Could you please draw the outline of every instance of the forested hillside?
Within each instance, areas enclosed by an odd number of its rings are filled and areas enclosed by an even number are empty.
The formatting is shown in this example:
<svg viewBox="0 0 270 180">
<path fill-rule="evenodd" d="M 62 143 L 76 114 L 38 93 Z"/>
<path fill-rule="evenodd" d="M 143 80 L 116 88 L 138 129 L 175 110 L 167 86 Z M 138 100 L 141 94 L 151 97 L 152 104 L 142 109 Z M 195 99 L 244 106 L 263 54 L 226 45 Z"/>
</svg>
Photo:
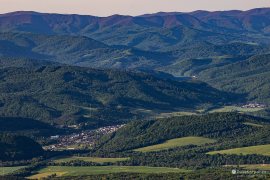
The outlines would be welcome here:
<svg viewBox="0 0 270 180">
<path fill-rule="evenodd" d="M 247 94 L 246 101 L 257 101 L 263 103 L 268 102 L 268 94 L 265 90 L 267 87 L 267 64 L 269 49 L 267 45 L 262 44 L 239 42 L 220 44 L 214 44 L 207 42 L 185 43 L 185 46 L 181 46 L 173 48 L 165 52 L 157 52 L 145 51 L 123 46 L 109 46 L 102 43 L 86 37 L 62 35 L 46 35 L 27 33 L 15 33 L 8 32 L 4 33 L 0 33 L 0 54 L 2 67 L 9 66 L 20 66 L 29 67 L 35 65 L 37 66 L 43 63 L 49 65 L 53 62 L 64 64 L 83 66 L 94 68 L 99 68 L 143 71 L 156 75 L 161 72 L 159 77 L 168 77 L 165 73 L 180 77 L 194 77 L 207 82 L 222 90 L 242 94 Z M 256 62 L 256 66 L 249 67 L 249 61 Z M 233 73 L 222 73 L 227 69 Z M 244 63 L 248 64 L 243 66 L 248 69 L 240 69 Z M 243 72 L 247 75 L 243 78 Z M 252 82 L 256 79 L 256 83 Z"/>
<path fill-rule="evenodd" d="M 44 153 L 43 150 L 40 145 L 29 138 L 21 136 L 17 136 L 5 134 L 0 133 L 0 160 L 3 161 L 8 161 L 25 160 L 40 156 Z"/>
<path fill-rule="evenodd" d="M 239 92 L 247 94 L 247 100 L 252 101 L 257 101 L 266 103 L 270 104 L 270 95 L 269 91 L 270 85 L 270 57 L 269 53 L 264 55 L 257 55 L 243 61 L 230 64 L 220 67 L 211 68 L 207 69 L 199 74 L 198 76 L 215 87 L 227 91 L 231 92 L 240 93 Z"/>
<path fill-rule="evenodd" d="M 156 67 L 167 64 L 174 58 L 171 53 L 153 52 L 149 52 L 122 46 L 109 46 L 102 43 L 86 37 L 80 36 L 56 35 L 47 35 L 28 33 L 18 33 L 9 32 L 5 33 L 0 33 L 0 56 L 12 58 L 23 58 L 30 59 L 47 60 L 66 64 L 83 66 L 95 68 L 107 68 L 130 69 L 153 69 Z"/>
<path fill-rule="evenodd" d="M 26 136 L 30 137 L 35 140 L 41 140 L 45 138 L 43 137 L 48 137 L 57 134 L 61 134 L 65 132 L 64 130 L 58 129 L 49 124 L 36 120 L 27 118 L 17 117 L 0 117 L 0 130 L 3 134 L 4 133 L 19 135 Z"/>
<path fill-rule="evenodd" d="M 0 55 L 4 57 L 15 57 L 54 61 L 68 64 L 99 68 L 139 69 L 157 70 L 158 69 L 174 74 L 182 75 L 185 73 L 180 73 L 187 67 L 182 64 L 183 60 L 196 59 L 200 59 L 204 58 L 209 59 L 213 61 L 210 65 L 207 60 L 206 62 L 208 66 L 213 65 L 217 66 L 226 64 L 231 62 L 222 61 L 218 64 L 214 63 L 215 58 L 229 57 L 236 60 L 240 57 L 247 57 L 258 54 L 269 52 L 269 47 L 264 45 L 239 42 L 219 44 L 208 43 L 204 41 L 192 43 L 186 42 L 184 46 L 175 46 L 175 48 L 165 49 L 161 52 L 145 51 L 132 48 L 125 46 L 109 46 L 102 43 L 86 37 L 80 36 L 54 35 L 46 35 L 27 33 L 15 33 L 9 32 L 7 33 L 0 33 Z M 172 71 L 174 67 L 180 69 L 175 73 Z"/>
<path fill-rule="evenodd" d="M 198 169 L 211 167 L 222 168 L 226 165 L 239 164 L 246 165 L 250 165 L 268 164 L 270 160 L 268 153 L 261 152 L 268 152 L 269 142 L 270 144 L 269 131 L 270 125 L 268 120 L 236 113 L 215 113 L 198 116 L 187 116 L 166 118 L 157 120 L 141 121 L 136 121 L 129 123 L 113 134 L 104 136 L 97 145 L 95 153 L 100 156 L 104 156 L 108 155 L 117 154 L 131 157 L 128 161 L 120 163 L 122 165 L 149 166 L 187 168 Z M 231 151 L 231 153 L 218 153 L 221 150 Z M 248 149 L 245 154 L 241 148 Z M 159 149 L 156 147 L 163 147 L 163 149 Z M 169 142 L 174 142 L 174 144 L 169 144 Z"/>
<path fill-rule="evenodd" d="M 143 117 L 145 115 L 135 111 L 139 109 L 144 110 L 151 110 L 153 113 L 161 111 L 172 111 L 185 108 L 190 109 L 226 103 L 232 96 L 231 95 L 212 88 L 206 84 L 198 82 L 178 82 L 170 80 L 164 80 L 142 73 L 138 73 L 110 70 L 98 70 L 86 68 L 54 65 L 45 65 L 32 68 L 18 67 L 9 67 L 0 69 L 1 78 L 0 87 L 0 112 L 1 116 L 14 117 L 26 117 L 57 124 L 84 124 L 90 127 L 98 125 L 107 124 L 118 123 L 135 118 Z"/>
<path fill-rule="evenodd" d="M 83 66 L 95 68 L 108 68 L 142 71 L 157 75 L 162 78 L 170 77 L 166 73 L 180 77 L 189 77 L 193 76 L 210 84 L 221 90 L 247 95 L 246 101 L 255 101 L 263 103 L 268 103 L 268 94 L 265 90 L 267 87 L 267 63 L 264 67 L 268 57 L 269 47 L 265 45 L 239 42 L 215 45 L 210 43 L 186 43 L 186 45 L 166 52 L 149 52 L 121 46 L 109 46 L 89 38 L 85 37 L 61 35 L 45 35 L 26 33 L 1 33 L 0 37 L 2 44 L 0 50 L 2 67 L 15 66 L 22 66 L 27 67 L 42 65 L 50 65 L 54 62 L 58 63 Z M 256 62 L 256 66 L 245 65 L 246 69 L 236 70 L 243 64 L 250 61 Z M 220 74 L 227 69 L 232 69 L 234 73 Z M 247 75 L 244 79 L 240 73 L 244 71 Z M 169 79 L 178 79 L 172 77 Z M 256 79 L 256 83 L 252 82 Z M 163 74 L 158 72 L 164 72 Z M 231 68 L 233 66 L 237 67 Z"/>
<path fill-rule="evenodd" d="M 208 137 L 218 140 L 219 148 L 220 148 L 229 144 L 236 146 L 251 144 L 270 143 L 268 136 L 269 125 L 264 127 L 266 129 L 253 127 L 244 123 L 252 122 L 260 124 L 266 123 L 267 121 L 254 118 L 250 116 L 242 115 L 235 113 L 216 113 L 199 116 L 191 116 L 175 117 L 157 120 L 147 121 L 136 121 L 130 123 L 112 135 L 105 137 L 100 143 L 98 148 L 102 151 L 119 151 L 132 150 L 137 148 L 155 144 L 158 144 L 170 139 L 189 136 Z M 235 139 L 230 139 L 235 136 Z"/>
</svg>

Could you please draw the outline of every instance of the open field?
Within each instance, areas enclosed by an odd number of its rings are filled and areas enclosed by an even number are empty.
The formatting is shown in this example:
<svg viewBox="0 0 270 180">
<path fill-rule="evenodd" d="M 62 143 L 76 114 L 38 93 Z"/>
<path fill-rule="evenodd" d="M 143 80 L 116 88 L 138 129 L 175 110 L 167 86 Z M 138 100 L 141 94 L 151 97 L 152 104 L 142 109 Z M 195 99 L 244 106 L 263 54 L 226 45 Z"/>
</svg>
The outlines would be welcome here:
<svg viewBox="0 0 270 180">
<path fill-rule="evenodd" d="M 196 115 L 199 113 L 197 112 L 192 112 L 184 111 L 180 111 L 178 112 L 163 113 L 161 113 L 156 117 L 159 118 L 165 118 L 179 116 L 185 116 Z"/>
<path fill-rule="evenodd" d="M 154 145 L 141 148 L 135 149 L 135 151 L 145 152 L 158 151 L 167 149 L 177 147 L 189 145 L 203 145 L 209 143 L 214 143 L 215 141 L 215 140 L 207 138 L 201 137 L 186 137 L 182 138 L 178 138 L 169 140 L 161 144 Z"/>
<path fill-rule="evenodd" d="M 208 113 L 225 112 L 238 112 L 242 113 L 255 112 L 265 109 L 263 108 L 244 108 L 237 106 L 225 106 L 221 107 L 209 110 L 209 111 L 205 109 L 198 109 L 194 111 L 186 111 L 184 110 L 172 112 L 163 112 L 158 114 L 157 118 L 165 118 L 177 116 L 184 116 L 195 115 L 199 115 L 203 113 Z"/>
<path fill-rule="evenodd" d="M 155 110 L 143 109 L 133 109 L 132 112 L 136 114 L 142 114 L 146 116 L 149 116 L 156 119 L 172 117 L 177 116 L 184 116 L 195 115 L 200 113 L 200 110 L 190 111 L 189 111 L 185 109 L 180 109 L 173 111 L 164 111 L 158 110 L 160 111 Z"/>
<path fill-rule="evenodd" d="M 0 167 L 0 176 L 9 174 L 16 171 L 25 167 L 26 166 L 17 166 L 15 167 Z"/>
<path fill-rule="evenodd" d="M 211 110 L 210 112 L 209 110 L 209 113 L 222 112 L 235 112 L 233 111 L 242 112 L 255 112 L 265 109 L 263 108 L 244 108 L 236 106 L 225 106 L 220 108 L 219 108 Z"/>
<path fill-rule="evenodd" d="M 71 157 L 63 157 L 55 160 L 53 161 L 59 163 L 64 162 L 68 162 L 74 160 L 82 160 L 87 162 L 91 162 L 102 163 L 108 162 L 115 163 L 113 162 L 125 161 L 129 159 L 127 158 L 108 158 L 92 157 L 81 157 L 73 156 Z"/>
<path fill-rule="evenodd" d="M 136 166 L 96 166 L 80 167 L 60 166 L 50 166 L 45 168 L 44 168 L 37 172 L 37 174 L 29 177 L 27 178 L 32 179 L 38 179 L 49 176 L 55 174 L 58 176 L 73 176 L 92 175 L 101 174 L 118 173 L 122 172 L 137 173 L 185 173 L 192 172 L 189 170 L 175 168 L 157 167 Z"/>
<path fill-rule="evenodd" d="M 250 146 L 249 147 L 237 148 L 225 150 L 217 151 L 213 151 L 206 154 L 209 154 L 211 155 L 216 154 L 235 154 L 239 155 L 241 154 L 245 155 L 250 154 L 257 154 L 261 155 L 270 156 L 270 144 L 266 145 Z"/>
</svg>

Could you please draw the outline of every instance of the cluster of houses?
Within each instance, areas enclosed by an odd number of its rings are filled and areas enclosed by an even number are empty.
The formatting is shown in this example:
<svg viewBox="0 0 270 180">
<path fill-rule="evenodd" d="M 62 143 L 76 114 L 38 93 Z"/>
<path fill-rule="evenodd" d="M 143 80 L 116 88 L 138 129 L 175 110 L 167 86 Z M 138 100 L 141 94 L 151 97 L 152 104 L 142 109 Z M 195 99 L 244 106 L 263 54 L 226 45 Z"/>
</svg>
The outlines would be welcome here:
<svg viewBox="0 0 270 180">
<path fill-rule="evenodd" d="M 81 133 L 76 133 L 69 135 L 65 135 L 61 136 L 59 135 L 51 136 L 51 139 L 57 141 L 57 143 L 55 144 L 43 147 L 46 150 L 52 150 L 50 151 L 59 150 L 67 150 L 84 149 L 88 149 L 94 146 L 94 145 L 99 138 L 104 135 L 107 134 L 117 131 L 120 128 L 124 126 L 125 125 L 117 125 L 113 126 L 108 126 L 93 130 L 82 131 Z"/>
<path fill-rule="evenodd" d="M 266 108 L 266 105 L 265 104 L 255 103 L 250 103 L 243 105 L 240 107 L 245 108 Z"/>
</svg>

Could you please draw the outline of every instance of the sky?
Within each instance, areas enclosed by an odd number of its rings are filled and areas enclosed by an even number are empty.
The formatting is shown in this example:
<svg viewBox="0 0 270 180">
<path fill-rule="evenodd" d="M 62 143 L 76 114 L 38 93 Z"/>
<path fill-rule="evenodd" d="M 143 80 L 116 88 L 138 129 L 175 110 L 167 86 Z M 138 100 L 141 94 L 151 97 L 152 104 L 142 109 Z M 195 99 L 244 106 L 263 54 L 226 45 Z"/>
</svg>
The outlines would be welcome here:
<svg viewBox="0 0 270 180">
<path fill-rule="evenodd" d="M 150 13 L 161 12 L 188 12 L 198 10 L 220 11 L 221 10 L 246 10 L 254 8 L 266 7 L 270 7 L 270 0 L 0 0 L 0 12 L 1 14 L 9 12 L 18 11 L 32 11 L 52 13 L 69 14 L 80 14 L 102 16 L 108 16 L 113 14 L 130 15 L 140 15 Z"/>
</svg>

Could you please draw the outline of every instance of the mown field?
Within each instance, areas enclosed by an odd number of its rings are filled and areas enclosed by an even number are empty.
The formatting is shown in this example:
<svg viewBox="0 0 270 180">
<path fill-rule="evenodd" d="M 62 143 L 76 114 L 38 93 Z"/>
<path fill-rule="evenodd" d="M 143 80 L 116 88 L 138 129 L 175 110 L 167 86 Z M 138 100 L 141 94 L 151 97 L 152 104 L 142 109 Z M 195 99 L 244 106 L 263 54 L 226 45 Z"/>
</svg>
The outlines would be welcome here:
<svg viewBox="0 0 270 180">
<path fill-rule="evenodd" d="M 218 151 L 214 151 L 207 153 L 212 155 L 215 154 L 235 154 L 239 155 L 244 154 L 242 155 L 253 154 L 257 154 L 261 155 L 270 156 L 270 144 L 266 145 L 250 146 L 249 147 L 237 148 L 224 150 Z"/>
<path fill-rule="evenodd" d="M 209 143 L 214 143 L 215 141 L 215 140 L 207 138 L 201 137 L 195 137 L 189 136 L 191 137 L 178 138 L 169 140 L 161 144 L 154 145 L 141 148 L 136 149 L 133 151 L 145 152 L 158 151 L 172 148 L 189 145 L 203 145 Z"/>
<path fill-rule="evenodd" d="M 156 167 L 136 166 L 95 166 L 81 167 L 61 166 L 49 166 L 47 167 L 42 169 L 38 171 L 35 175 L 28 177 L 30 179 L 38 179 L 50 176 L 51 175 L 55 174 L 58 176 L 79 176 L 92 175 L 103 174 L 118 173 L 122 172 L 135 173 L 185 173 L 192 172 L 189 170 L 176 168 Z"/>
<path fill-rule="evenodd" d="M 15 167 L 0 167 L 0 176 L 9 174 L 14 172 L 25 167 L 26 166 L 17 166 Z"/>
<path fill-rule="evenodd" d="M 83 157 L 74 156 L 70 157 L 64 157 L 54 160 L 54 162 L 59 163 L 65 162 L 69 162 L 75 160 L 82 160 L 88 162 L 103 163 L 108 162 L 115 163 L 113 162 L 125 161 L 129 159 L 127 158 L 109 158 L 93 157 Z"/>
</svg>

